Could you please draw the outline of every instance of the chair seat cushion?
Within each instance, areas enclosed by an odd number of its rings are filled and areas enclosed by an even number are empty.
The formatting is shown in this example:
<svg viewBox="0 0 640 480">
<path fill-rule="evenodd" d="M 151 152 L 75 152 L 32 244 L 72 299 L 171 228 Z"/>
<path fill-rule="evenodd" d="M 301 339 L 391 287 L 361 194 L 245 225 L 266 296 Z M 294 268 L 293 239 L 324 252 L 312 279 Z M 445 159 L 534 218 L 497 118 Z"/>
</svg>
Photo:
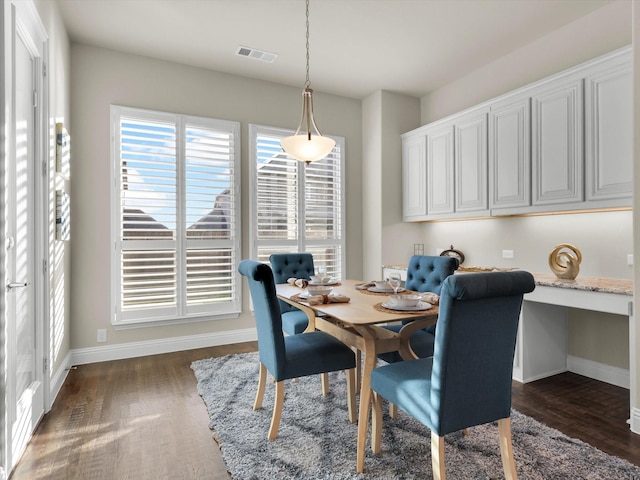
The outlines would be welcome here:
<svg viewBox="0 0 640 480">
<path fill-rule="evenodd" d="M 284 332 L 288 335 L 296 335 L 304 332 L 308 325 L 308 317 L 306 313 L 298 309 L 296 309 L 283 313 L 282 314 L 282 328 Z"/>
<path fill-rule="evenodd" d="M 281 379 L 276 377 L 276 381 L 316 374 L 320 372 L 330 372 L 355 368 L 356 364 L 355 353 L 351 349 L 331 335 L 319 331 L 315 331 L 297 335 L 284 337 L 286 366 Z"/>
<path fill-rule="evenodd" d="M 435 330 L 435 326 L 431 326 L 427 329 L 423 330 L 419 330 L 413 333 L 410 339 L 410 346 L 419 358 L 425 358 L 433 356 L 435 335 L 428 330 Z M 399 352 L 395 351 L 396 352 L 391 352 L 379 354 L 378 357 L 388 363 L 392 363 L 399 362 L 404 360 L 401 356 Z M 384 328 L 397 332 L 401 329 L 402 325 L 387 325 Z"/>
<path fill-rule="evenodd" d="M 430 404 L 431 384 L 431 377 L 433 362 L 433 356 L 423 359 L 411 360 L 387 365 L 376 368 L 371 374 L 371 388 L 390 402 L 396 404 L 404 411 L 434 431 L 431 416 L 432 409 Z"/>
</svg>

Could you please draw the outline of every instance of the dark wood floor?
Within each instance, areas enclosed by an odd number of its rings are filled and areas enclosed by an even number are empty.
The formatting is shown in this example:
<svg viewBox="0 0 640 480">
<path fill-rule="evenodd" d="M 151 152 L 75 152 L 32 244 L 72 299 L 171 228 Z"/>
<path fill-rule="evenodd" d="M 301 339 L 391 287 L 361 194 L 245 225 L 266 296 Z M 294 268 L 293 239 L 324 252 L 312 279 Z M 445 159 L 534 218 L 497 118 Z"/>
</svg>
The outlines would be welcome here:
<svg viewBox="0 0 640 480">
<path fill-rule="evenodd" d="M 191 362 L 198 359 L 256 350 L 257 343 L 240 344 L 79 366 L 71 371 L 50 413 L 45 416 L 10 480 L 135 479 L 197 479 L 220 480 L 229 478 L 210 430 L 205 406 L 197 392 L 195 378 L 190 368 Z M 517 410 L 565 433 L 589 443 L 608 453 L 640 465 L 640 436 L 631 433 L 626 423 L 629 407 L 629 394 L 627 390 L 570 373 L 566 373 L 524 385 L 513 382 L 513 405 Z"/>
</svg>

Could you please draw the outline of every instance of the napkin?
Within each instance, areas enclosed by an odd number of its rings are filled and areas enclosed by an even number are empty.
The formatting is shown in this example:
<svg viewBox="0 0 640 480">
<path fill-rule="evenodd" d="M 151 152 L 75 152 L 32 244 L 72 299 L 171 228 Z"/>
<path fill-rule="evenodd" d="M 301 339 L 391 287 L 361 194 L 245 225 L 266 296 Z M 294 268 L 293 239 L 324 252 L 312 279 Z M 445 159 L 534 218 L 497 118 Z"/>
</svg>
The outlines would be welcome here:
<svg viewBox="0 0 640 480">
<path fill-rule="evenodd" d="M 370 287 L 374 287 L 375 286 L 375 282 L 373 281 L 371 281 L 369 282 L 357 285 L 356 286 L 355 288 L 359 290 L 364 290 Z"/>
<path fill-rule="evenodd" d="M 306 300 L 309 305 L 315 305 L 335 303 L 348 303 L 351 299 L 345 295 L 335 294 L 333 295 L 309 295 Z"/>
<path fill-rule="evenodd" d="M 303 289 L 306 288 L 309 283 L 309 281 L 305 279 L 298 279 L 294 277 L 287 279 L 287 283 L 293 286 L 296 286 Z"/>
<path fill-rule="evenodd" d="M 430 292 L 424 292 L 426 293 L 421 293 L 422 300 L 433 305 L 435 305 L 439 304 L 439 297 L 437 294 Z"/>
</svg>

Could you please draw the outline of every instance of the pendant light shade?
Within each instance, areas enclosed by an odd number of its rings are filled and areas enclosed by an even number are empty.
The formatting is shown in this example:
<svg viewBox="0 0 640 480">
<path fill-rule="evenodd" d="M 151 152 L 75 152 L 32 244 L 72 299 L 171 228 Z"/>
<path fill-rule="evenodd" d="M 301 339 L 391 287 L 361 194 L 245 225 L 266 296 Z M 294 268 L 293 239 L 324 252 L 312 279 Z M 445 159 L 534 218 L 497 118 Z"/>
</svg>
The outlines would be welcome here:
<svg viewBox="0 0 640 480">
<path fill-rule="evenodd" d="M 326 157 L 332 150 L 335 145 L 334 140 L 321 134 L 315 122 L 313 115 L 313 102 L 312 95 L 313 91 L 310 87 L 309 72 L 309 0 L 306 0 L 306 81 L 303 95 L 302 116 L 298 127 L 294 135 L 285 138 L 281 140 L 281 146 L 286 153 L 295 159 L 309 163 Z"/>
</svg>

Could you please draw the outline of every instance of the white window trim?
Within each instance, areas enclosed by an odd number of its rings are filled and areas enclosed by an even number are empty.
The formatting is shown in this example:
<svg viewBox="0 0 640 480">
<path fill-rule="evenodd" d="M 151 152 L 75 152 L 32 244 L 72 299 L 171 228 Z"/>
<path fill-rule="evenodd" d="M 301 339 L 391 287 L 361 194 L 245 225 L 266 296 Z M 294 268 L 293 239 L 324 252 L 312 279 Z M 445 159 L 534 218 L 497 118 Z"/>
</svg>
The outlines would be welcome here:
<svg viewBox="0 0 640 480">
<path fill-rule="evenodd" d="M 254 124 L 249 124 L 249 145 L 250 151 L 249 158 L 250 198 L 250 255 L 252 259 L 258 259 L 257 224 L 257 167 L 256 154 L 257 148 L 256 139 L 258 134 L 262 134 L 286 137 L 295 134 L 293 130 Z M 346 243 L 345 239 L 346 233 L 345 227 L 346 223 L 345 172 L 346 154 L 344 137 L 329 135 L 325 135 L 335 140 L 341 152 L 340 171 L 341 178 L 340 193 L 342 200 L 342 213 L 340 223 L 341 238 L 339 242 L 332 240 L 313 240 L 313 246 L 325 244 L 332 245 L 339 243 L 342 251 L 340 263 L 340 272 L 346 272 Z M 306 248 L 303 235 L 299 235 L 296 243 L 283 240 L 275 240 L 271 243 L 275 245 L 291 244 L 296 246 L 299 252 L 304 252 Z M 298 218 L 304 218 L 305 204 L 305 198 L 302 194 L 299 198 Z M 298 177 L 304 178 L 305 162 L 298 162 Z M 260 245 L 269 245 L 270 241 L 262 241 Z"/>
<path fill-rule="evenodd" d="M 242 313 L 242 279 L 236 268 L 234 275 L 234 293 L 232 301 L 223 304 L 192 308 L 196 312 L 185 315 L 177 315 L 157 316 L 142 314 L 136 319 L 122 320 L 119 314 L 121 309 L 119 293 L 120 283 L 119 210 L 116 205 L 120 198 L 120 161 L 118 148 L 119 140 L 119 120 L 122 115 L 133 115 L 140 114 L 148 118 L 154 118 L 161 121 L 175 122 L 178 130 L 188 123 L 203 124 L 215 128 L 217 124 L 222 130 L 231 130 L 234 136 L 234 216 L 235 222 L 234 238 L 228 241 L 232 246 L 237 264 L 242 257 L 241 181 L 241 130 L 239 122 L 165 112 L 114 105 L 110 105 L 110 170 L 111 176 L 110 180 L 111 190 L 110 213 L 111 291 L 110 299 L 111 309 L 111 323 L 115 329 L 124 329 L 188 323 L 236 318 Z M 177 152 L 184 152 L 184 142 L 178 139 Z M 176 238 L 179 245 L 189 241 L 184 238 Z M 182 195 L 182 187 L 179 183 L 177 194 Z M 179 286 L 183 281 L 179 272 Z M 180 179 L 182 174 L 179 170 L 176 175 Z M 178 221 L 182 215 L 178 212 Z"/>
</svg>

